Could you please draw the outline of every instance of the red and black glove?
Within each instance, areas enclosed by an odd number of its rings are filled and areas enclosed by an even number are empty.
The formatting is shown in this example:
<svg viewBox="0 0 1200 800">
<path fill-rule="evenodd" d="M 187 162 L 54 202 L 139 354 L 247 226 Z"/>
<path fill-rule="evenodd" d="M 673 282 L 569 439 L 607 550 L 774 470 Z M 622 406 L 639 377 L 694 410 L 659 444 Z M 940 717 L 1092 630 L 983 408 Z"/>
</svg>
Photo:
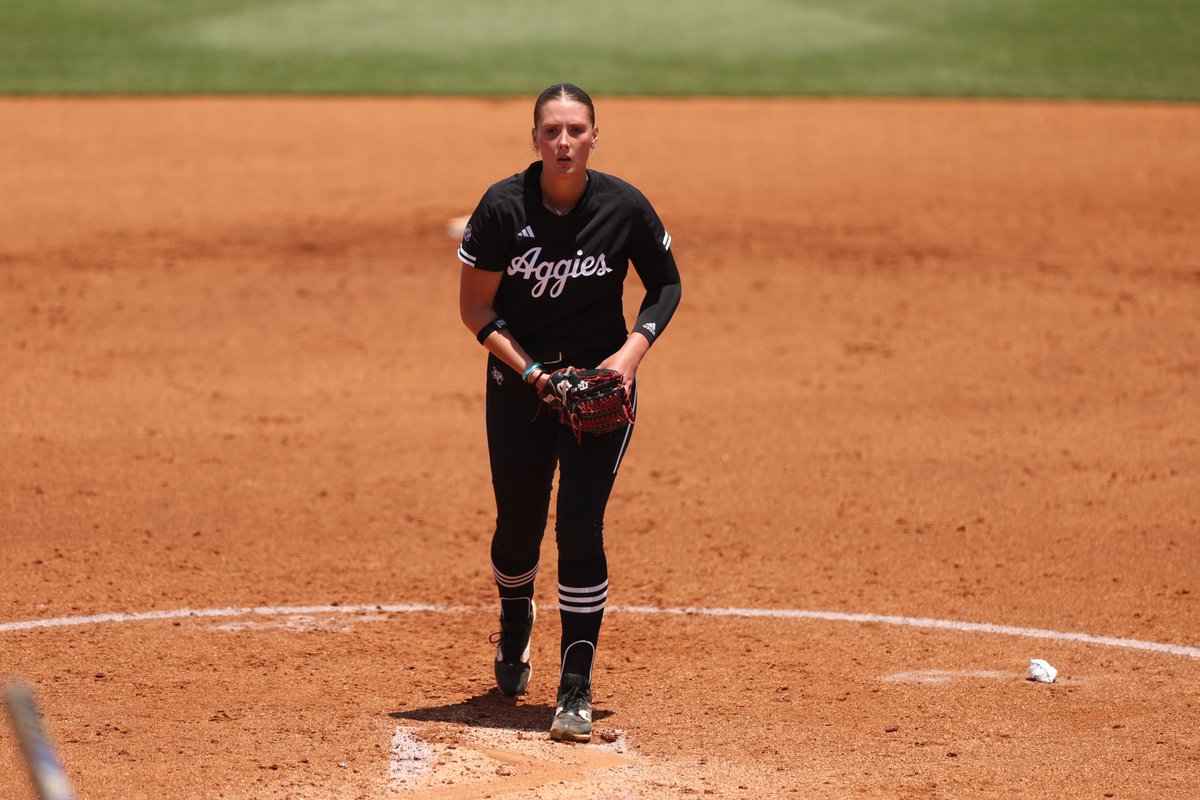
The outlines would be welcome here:
<svg viewBox="0 0 1200 800">
<path fill-rule="evenodd" d="M 631 399 L 625 389 L 621 373 L 608 369 L 579 369 L 568 367 L 550 373 L 548 382 L 541 390 L 541 397 L 558 415 L 561 422 L 569 427 L 579 440 L 584 433 L 599 434 L 612 432 L 634 422 L 634 412 Z"/>
</svg>

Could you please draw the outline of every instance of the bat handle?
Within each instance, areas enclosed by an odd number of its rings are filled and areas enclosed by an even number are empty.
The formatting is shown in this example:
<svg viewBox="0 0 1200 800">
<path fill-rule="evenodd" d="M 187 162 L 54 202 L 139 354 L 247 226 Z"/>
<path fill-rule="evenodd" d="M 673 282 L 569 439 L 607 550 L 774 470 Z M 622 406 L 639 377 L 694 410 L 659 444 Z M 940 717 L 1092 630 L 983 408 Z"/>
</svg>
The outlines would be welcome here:
<svg viewBox="0 0 1200 800">
<path fill-rule="evenodd" d="M 45 731 L 31 688 L 23 683 L 14 683 L 5 692 L 5 702 L 19 741 L 39 800 L 75 800 L 75 796 L 66 772 Z"/>
</svg>

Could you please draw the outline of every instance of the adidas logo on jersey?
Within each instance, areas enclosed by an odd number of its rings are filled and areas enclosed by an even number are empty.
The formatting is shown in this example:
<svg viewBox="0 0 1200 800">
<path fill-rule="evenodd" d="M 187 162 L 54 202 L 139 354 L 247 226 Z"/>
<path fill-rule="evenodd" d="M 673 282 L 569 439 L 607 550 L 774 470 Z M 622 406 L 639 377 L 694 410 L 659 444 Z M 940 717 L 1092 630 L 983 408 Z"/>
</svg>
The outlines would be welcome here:
<svg viewBox="0 0 1200 800">
<path fill-rule="evenodd" d="M 531 226 L 527 226 L 517 233 L 517 238 L 534 238 L 535 235 Z"/>
<path fill-rule="evenodd" d="M 642 325 L 641 327 L 649 332 L 653 335 L 657 334 L 656 333 L 656 323 L 650 322 Z"/>
</svg>

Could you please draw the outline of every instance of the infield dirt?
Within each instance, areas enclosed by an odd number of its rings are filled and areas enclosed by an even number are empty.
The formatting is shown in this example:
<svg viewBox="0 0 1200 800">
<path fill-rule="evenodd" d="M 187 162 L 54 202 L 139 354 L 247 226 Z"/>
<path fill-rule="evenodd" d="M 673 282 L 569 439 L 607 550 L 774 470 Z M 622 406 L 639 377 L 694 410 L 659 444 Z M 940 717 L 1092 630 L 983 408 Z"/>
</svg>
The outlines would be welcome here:
<svg viewBox="0 0 1200 800">
<path fill-rule="evenodd" d="M 370 798 L 391 797 L 1195 797 L 1200 778 L 1200 658 L 1071 641 L 838 621 L 662 615 L 631 607 L 802 609 L 962 620 L 1200 647 L 1200 107 L 1151 105 L 797 100 L 597 100 L 601 146 L 591 165 L 637 184 L 663 215 L 684 276 L 683 306 L 641 369 L 639 423 L 610 507 L 606 530 L 612 587 L 596 674 L 597 744 L 582 747 L 549 743 L 559 623 L 547 612 L 535 633 L 531 694 L 517 703 L 490 692 L 494 593 L 487 558 L 493 515 L 482 422 L 483 352 L 457 319 L 458 266 L 446 221 L 470 211 L 486 186 L 528 164 L 531 99 L 0 99 L 0 622 L 188 608 L 446 603 L 459 611 L 239 615 L 0 630 L 0 675 L 31 678 L 80 797 Z M 30 797 L 10 729 L 0 730 L 0 799 Z M 538 603 L 554 604 L 553 535 L 545 543 Z M 1028 657 L 1046 658 L 1061 674 L 1053 686 L 1024 680 Z"/>
</svg>

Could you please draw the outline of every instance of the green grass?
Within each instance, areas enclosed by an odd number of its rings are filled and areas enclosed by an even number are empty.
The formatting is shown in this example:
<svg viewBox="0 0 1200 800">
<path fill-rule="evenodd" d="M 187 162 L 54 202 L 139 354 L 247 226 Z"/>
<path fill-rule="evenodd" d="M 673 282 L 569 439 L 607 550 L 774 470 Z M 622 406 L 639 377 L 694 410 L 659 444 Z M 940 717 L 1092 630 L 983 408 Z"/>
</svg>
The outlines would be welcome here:
<svg viewBox="0 0 1200 800">
<path fill-rule="evenodd" d="M 0 0 L 0 93 L 233 93 L 530 94 L 557 80 L 570 80 L 602 94 L 685 94 L 981 96 L 1179 100 L 1200 100 L 1200 3 L 1196 0 L 607 0 L 455 0 Z"/>
</svg>

